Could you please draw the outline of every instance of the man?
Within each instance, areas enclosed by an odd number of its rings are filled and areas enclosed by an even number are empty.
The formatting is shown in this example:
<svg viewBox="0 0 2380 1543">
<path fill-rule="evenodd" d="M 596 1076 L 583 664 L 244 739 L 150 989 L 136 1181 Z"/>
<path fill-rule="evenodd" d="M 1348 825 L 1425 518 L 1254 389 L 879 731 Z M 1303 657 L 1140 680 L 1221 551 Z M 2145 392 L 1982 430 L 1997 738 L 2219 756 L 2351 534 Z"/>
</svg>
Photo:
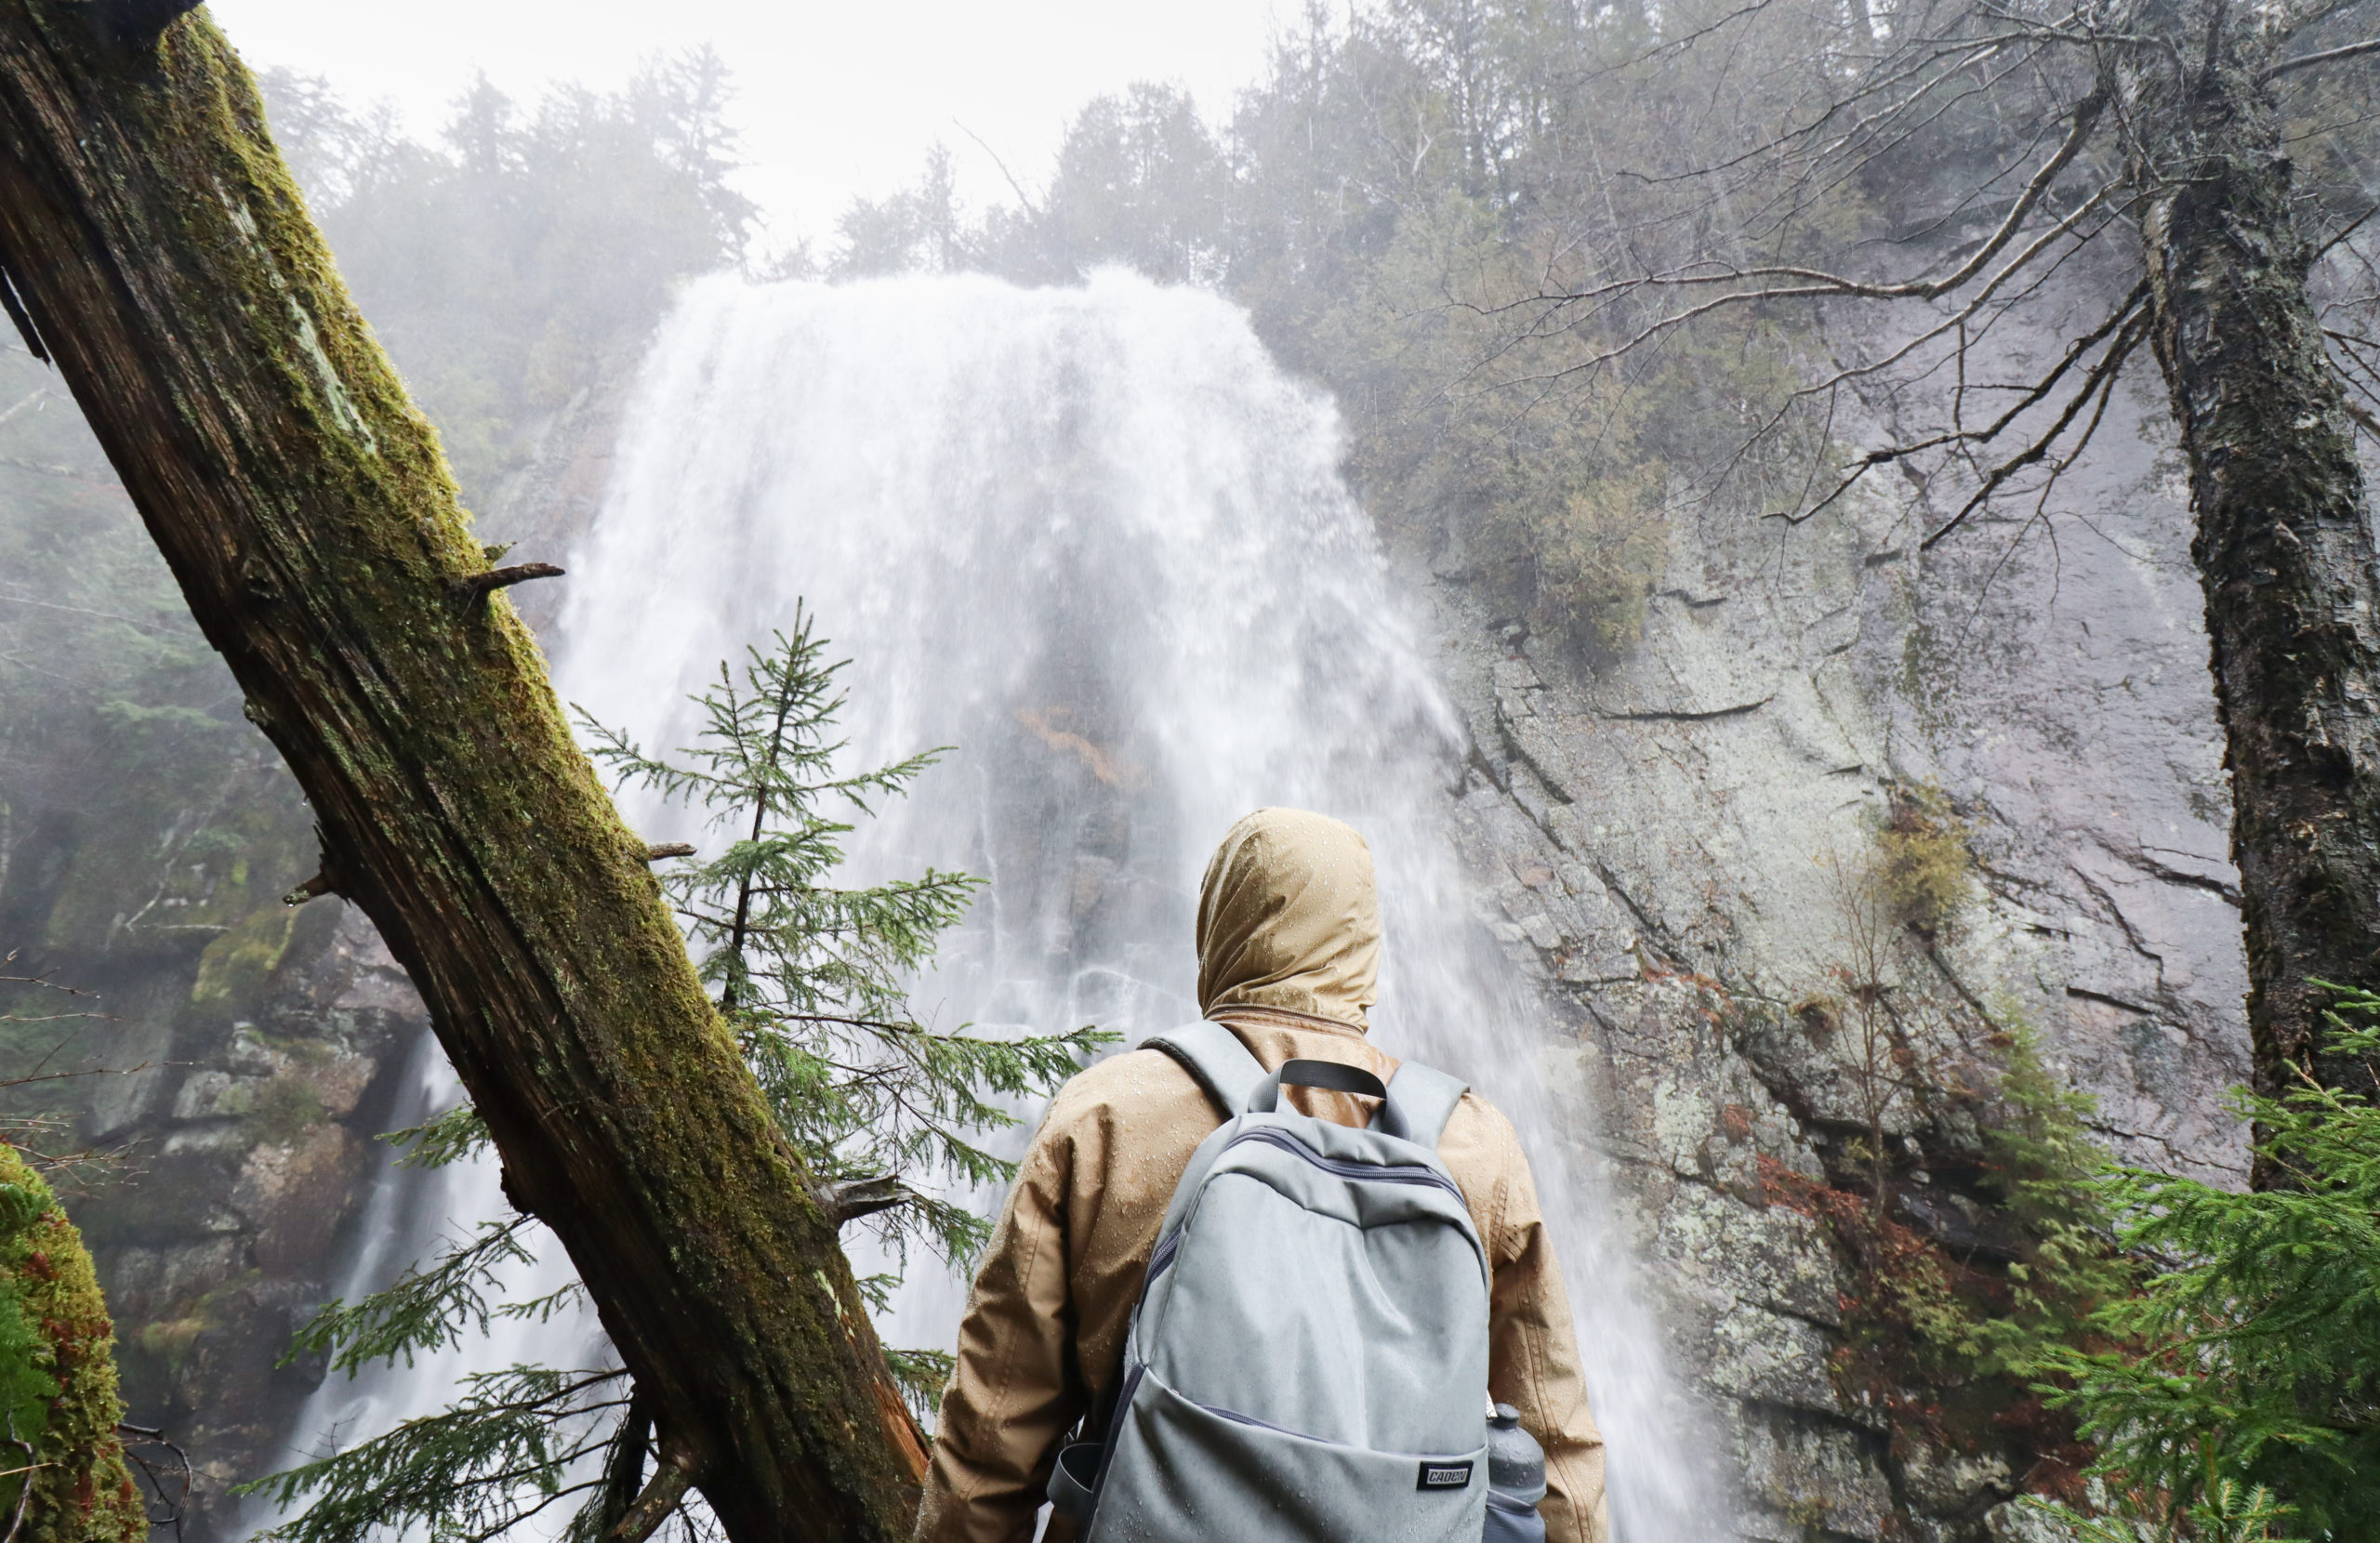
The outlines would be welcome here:
<svg viewBox="0 0 2380 1543">
<path fill-rule="evenodd" d="M 1162 1052 L 1147 1048 L 1114 1057 L 1075 1077 L 1058 1095 L 1029 1149 L 980 1270 L 960 1334 L 956 1370 L 943 1400 L 917 1536 L 924 1543 L 1028 1543 L 1061 1442 L 1088 1415 L 1104 1416 L 1114 1393 L 1123 1339 L 1166 1208 L 1191 1154 L 1223 1118 L 1186 1069 Z M 1269 1071 L 1292 1059 L 1338 1062 L 1389 1079 L 1398 1063 L 1367 1041 L 1367 1011 L 1373 1002 L 1382 930 L 1370 854 L 1361 836 L 1339 822 L 1301 811 L 1263 809 L 1242 820 L 1226 837 L 1206 872 L 1197 917 L 1200 1011 L 1231 1030 Z M 1548 1492 L 1540 1508 L 1550 1543 L 1606 1543 L 1602 1442 L 1589 1413 L 1566 1298 L 1525 1156 L 1509 1122 L 1477 1095 L 1465 1095 L 1446 1128 L 1438 1152 L 1461 1190 L 1491 1266 L 1489 1394 L 1515 1407 L 1546 1453 Z M 1357 1095 L 1302 1088 L 1284 1091 L 1300 1111 L 1347 1126 L 1364 1125 L 1372 1102 Z M 1050 1539 L 1072 1538 L 1071 1523 L 1053 1517 Z"/>
</svg>

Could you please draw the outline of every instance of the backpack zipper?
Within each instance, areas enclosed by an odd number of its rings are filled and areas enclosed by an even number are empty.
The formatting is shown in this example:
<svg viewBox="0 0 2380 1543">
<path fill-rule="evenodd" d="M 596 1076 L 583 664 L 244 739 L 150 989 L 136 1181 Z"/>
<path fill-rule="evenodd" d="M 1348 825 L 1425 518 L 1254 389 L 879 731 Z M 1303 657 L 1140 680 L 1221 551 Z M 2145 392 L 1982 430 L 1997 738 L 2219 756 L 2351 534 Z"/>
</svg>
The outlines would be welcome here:
<svg viewBox="0 0 2380 1543">
<path fill-rule="evenodd" d="M 1288 1133 L 1272 1127 L 1255 1127 L 1242 1132 L 1227 1144 L 1225 1150 L 1250 1141 L 1261 1141 L 1285 1148 L 1311 1164 L 1337 1176 L 1360 1180 L 1419 1184 L 1441 1188 L 1463 1201 L 1460 1188 L 1422 1165 L 1374 1165 L 1334 1160 L 1316 1154 Z M 1143 1294 L 1170 1266 L 1178 1250 L 1182 1235 L 1179 1230 L 1163 1237 L 1144 1269 Z"/>
<path fill-rule="evenodd" d="M 1180 1244 L 1181 1233 L 1176 1231 L 1166 1237 L 1154 1252 L 1144 1273 L 1143 1290 L 1144 1297 L 1148 1287 L 1156 1281 L 1172 1262 Z"/>
<path fill-rule="evenodd" d="M 1263 1141 L 1289 1151 L 1311 1165 L 1342 1178 L 1358 1180 L 1413 1184 L 1440 1188 L 1463 1202 L 1461 1188 L 1435 1170 L 1418 1164 L 1379 1165 L 1337 1160 L 1316 1153 L 1287 1131 L 1272 1127 L 1250 1127 L 1234 1138 L 1223 1150 L 1252 1141 Z"/>
<path fill-rule="evenodd" d="M 1204 1413 L 1233 1423 L 1266 1431 L 1343 1450 L 1370 1452 L 1381 1450 L 1316 1436 L 1227 1408 L 1201 1403 L 1175 1390 L 1175 1396 Z M 1135 1363 L 1124 1381 L 1108 1425 L 1108 1431 L 1092 1489 L 1096 1494 L 1104 1485 L 1109 1461 L 1120 1440 L 1123 1423 L 1147 1365 Z M 1399 1453 L 1386 1454 L 1400 1457 L 1429 1455 Z M 1447 1460 L 1462 1460 L 1460 1453 Z"/>
<path fill-rule="evenodd" d="M 1436 1458 L 1427 1454 L 1395 1452 L 1332 1440 L 1295 1430 L 1236 1411 L 1197 1402 L 1177 1393 L 1194 1407 L 1223 1420 L 1291 1437 L 1341 1450 L 1370 1453 L 1397 1457 L 1419 1457 L 1425 1461 L 1434 1460 L 1459 1462 L 1468 1460 L 1461 1454 Z"/>
</svg>

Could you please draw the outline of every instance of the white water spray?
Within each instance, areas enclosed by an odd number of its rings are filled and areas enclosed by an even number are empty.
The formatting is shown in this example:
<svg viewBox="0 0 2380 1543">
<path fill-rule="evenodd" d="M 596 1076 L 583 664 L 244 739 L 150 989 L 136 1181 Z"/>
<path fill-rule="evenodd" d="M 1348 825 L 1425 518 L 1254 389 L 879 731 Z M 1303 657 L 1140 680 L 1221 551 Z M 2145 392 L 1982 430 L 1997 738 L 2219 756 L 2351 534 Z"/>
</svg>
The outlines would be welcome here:
<svg viewBox="0 0 2380 1543">
<path fill-rule="evenodd" d="M 1389 932 L 1376 1037 L 1469 1080 L 1513 1118 L 1528 1148 L 1572 1292 L 1596 1414 L 1606 1434 L 1615 1520 L 1628 1543 L 1686 1543 L 1722 1531 L 1704 1509 L 1722 1465 L 1689 1431 L 1611 1231 L 1574 1167 L 1580 1110 L 1555 1109 L 1544 1091 L 1542 1008 L 1483 932 L 1450 845 L 1448 785 L 1460 779 L 1461 729 L 1391 588 L 1371 527 L 1340 478 L 1341 433 L 1329 401 L 1281 375 L 1236 308 L 1221 298 L 1110 272 L 1083 289 L 1027 291 L 973 276 L 764 288 L 713 279 L 688 293 L 645 366 L 603 512 L 575 556 L 555 653 L 562 694 L 653 749 L 689 744 L 695 723 L 685 699 L 806 602 L 849 670 L 851 765 L 881 763 L 933 745 L 958 748 L 853 841 L 854 880 L 959 866 L 991 881 L 914 1000 L 930 1020 L 998 1033 L 1100 1023 L 1133 1040 L 1196 1017 L 1191 922 L 1203 862 L 1236 817 L 1267 803 L 1313 808 L 1350 821 L 1374 847 Z M 919 1254 L 884 1331 L 896 1345 L 951 1345 L 964 1286 Z M 451 1366 L 385 1379 L 368 1427 L 440 1405 Z M 702 838 L 690 814 L 633 799 L 626 811 L 649 840 Z M 494 1214 L 493 1193 L 455 1198 Z"/>
</svg>

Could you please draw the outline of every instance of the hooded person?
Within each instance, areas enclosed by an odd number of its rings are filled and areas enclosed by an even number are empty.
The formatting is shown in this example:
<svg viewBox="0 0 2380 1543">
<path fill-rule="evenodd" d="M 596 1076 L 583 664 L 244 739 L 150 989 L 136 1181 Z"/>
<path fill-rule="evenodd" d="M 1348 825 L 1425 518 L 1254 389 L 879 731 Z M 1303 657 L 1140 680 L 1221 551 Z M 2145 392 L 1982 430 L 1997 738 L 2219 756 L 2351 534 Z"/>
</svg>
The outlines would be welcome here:
<svg viewBox="0 0 2380 1543">
<path fill-rule="evenodd" d="M 1059 1446 L 1087 1418 L 1098 1430 L 1114 1398 L 1124 1336 L 1164 1214 L 1191 1154 L 1223 1117 L 1190 1073 L 1164 1052 L 1144 1048 L 1105 1059 L 1061 1089 L 1030 1145 L 976 1276 L 943 1402 L 916 1536 L 923 1543 L 1029 1543 Z M 1206 870 L 1197 919 L 1201 1015 L 1228 1028 L 1269 1072 L 1292 1059 L 1340 1062 L 1389 1080 L 1399 1063 L 1367 1039 L 1382 935 L 1371 856 L 1362 837 L 1344 824 L 1307 811 L 1266 808 L 1243 818 L 1226 837 Z M 1540 1510 L 1551 1543 L 1606 1543 L 1603 1444 L 1589 1411 L 1566 1296 L 1526 1157 L 1510 1123 L 1482 1098 L 1466 1093 L 1445 1128 L 1438 1152 L 1462 1194 L 1490 1262 L 1489 1395 L 1514 1407 L 1545 1452 L 1547 1492 Z M 1301 1086 L 1283 1093 L 1301 1112 L 1352 1127 L 1367 1122 L 1372 1100 Z M 1072 1523 L 1053 1515 L 1051 1543 L 1074 1537 Z"/>
</svg>

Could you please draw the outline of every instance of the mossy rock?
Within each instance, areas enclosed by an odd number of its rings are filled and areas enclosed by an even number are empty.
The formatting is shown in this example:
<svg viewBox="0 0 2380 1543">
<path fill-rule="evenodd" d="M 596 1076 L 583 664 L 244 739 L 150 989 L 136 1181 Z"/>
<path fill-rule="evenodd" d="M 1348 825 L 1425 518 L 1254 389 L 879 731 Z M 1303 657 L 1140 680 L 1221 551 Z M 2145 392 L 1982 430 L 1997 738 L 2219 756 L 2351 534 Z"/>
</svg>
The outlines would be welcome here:
<svg viewBox="0 0 2380 1543">
<path fill-rule="evenodd" d="M 39 1422 L 31 1497 L 19 1543 L 140 1543 L 150 1532 L 146 1510 L 126 1463 L 116 1428 L 123 1412 L 117 1390 L 113 1331 L 89 1254 L 48 1187 L 13 1148 L 0 1141 L 0 1395 L 10 1421 Z M 16 1474 L 0 1480 L 0 1520 L 15 1515 L 24 1479 Z M 23 1466 L 22 1448 L 0 1448 L 10 1469 Z"/>
<path fill-rule="evenodd" d="M 291 907 L 275 903 L 256 912 L 212 942 L 202 955 L 192 993 L 192 1005 L 205 1013 L 226 1016 L 253 1009 L 288 949 L 298 914 Z"/>
</svg>

